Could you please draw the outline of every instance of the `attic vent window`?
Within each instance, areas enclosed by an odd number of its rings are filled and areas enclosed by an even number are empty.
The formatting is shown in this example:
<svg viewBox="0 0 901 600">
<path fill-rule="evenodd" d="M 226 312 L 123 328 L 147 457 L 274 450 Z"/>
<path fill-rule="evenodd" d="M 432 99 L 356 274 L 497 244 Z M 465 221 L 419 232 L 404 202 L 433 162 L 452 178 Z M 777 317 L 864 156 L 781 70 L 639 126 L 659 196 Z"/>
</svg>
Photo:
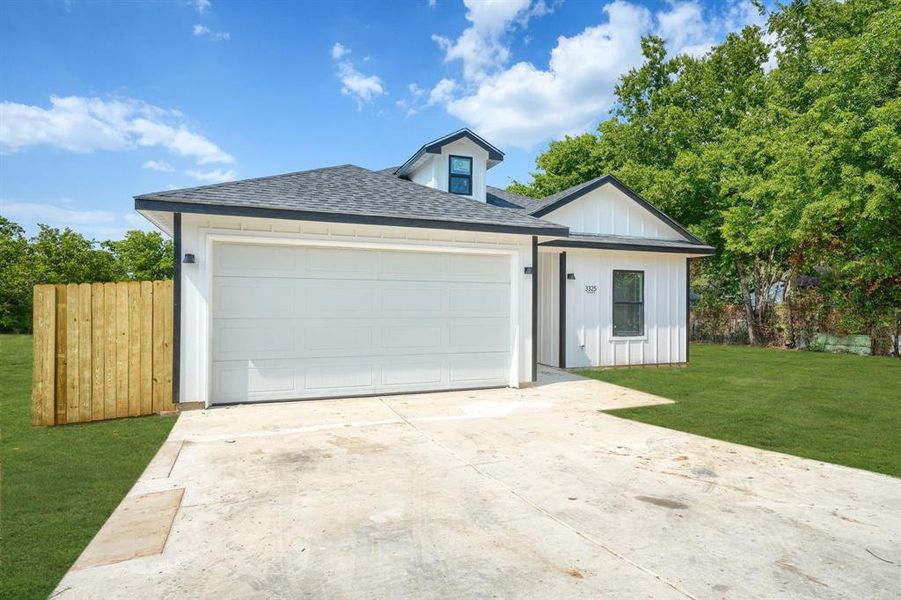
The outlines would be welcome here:
<svg viewBox="0 0 901 600">
<path fill-rule="evenodd" d="M 448 188 L 451 193 L 462 195 L 472 195 L 472 158 L 451 155 L 449 158 L 449 183 Z"/>
</svg>

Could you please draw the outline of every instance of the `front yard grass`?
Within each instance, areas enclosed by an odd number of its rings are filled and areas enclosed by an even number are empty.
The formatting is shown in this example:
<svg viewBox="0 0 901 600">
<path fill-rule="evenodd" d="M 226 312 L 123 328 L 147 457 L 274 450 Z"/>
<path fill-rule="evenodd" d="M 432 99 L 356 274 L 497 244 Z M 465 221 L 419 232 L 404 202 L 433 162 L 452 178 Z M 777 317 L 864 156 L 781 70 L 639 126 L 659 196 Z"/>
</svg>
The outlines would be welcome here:
<svg viewBox="0 0 901 600">
<path fill-rule="evenodd" d="M 901 360 L 884 357 L 870 357 L 730 346 L 692 345 L 689 366 L 681 369 L 582 370 L 580 374 L 675 400 L 676 404 L 608 411 L 616 416 L 732 442 L 901 477 Z"/>
<path fill-rule="evenodd" d="M 23 335 L 0 335 L 0 492 L 0 598 L 46 598 L 136 480 L 167 436 L 176 418 L 155 416 L 57 427 L 31 427 L 32 337 Z"/>
</svg>

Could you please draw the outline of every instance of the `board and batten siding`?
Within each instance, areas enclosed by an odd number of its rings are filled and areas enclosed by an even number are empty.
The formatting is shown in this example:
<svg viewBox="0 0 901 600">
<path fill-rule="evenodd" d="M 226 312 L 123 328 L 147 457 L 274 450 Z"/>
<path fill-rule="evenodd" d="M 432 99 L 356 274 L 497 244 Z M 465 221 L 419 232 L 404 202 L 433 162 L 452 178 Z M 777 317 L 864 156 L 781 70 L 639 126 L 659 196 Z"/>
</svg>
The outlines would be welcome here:
<svg viewBox="0 0 901 600">
<path fill-rule="evenodd" d="M 621 366 L 651 364 L 686 363 L 686 256 L 661 253 L 575 249 L 567 248 L 567 271 L 575 275 L 575 280 L 567 280 L 566 356 L 568 368 L 599 366 Z M 644 335 L 632 337 L 614 337 L 612 322 L 612 279 L 614 270 L 639 270 L 644 272 Z M 557 338 L 553 333 L 559 314 L 556 309 L 539 308 L 540 360 L 555 359 Z M 553 280 L 550 285 L 542 285 L 539 307 L 553 307 L 559 290 Z M 541 251 L 540 263 L 550 269 L 559 259 L 559 250 Z M 596 292 L 586 291 L 596 285 Z"/>
<path fill-rule="evenodd" d="M 540 298 L 538 311 L 539 315 L 539 322 L 538 341 L 539 345 L 538 358 L 539 363 L 555 367 L 559 366 L 559 277 L 559 251 L 540 251 L 539 256 L 539 282 Z"/>
<path fill-rule="evenodd" d="M 572 233 L 606 234 L 672 240 L 684 240 L 683 236 L 611 184 L 607 184 L 593 190 L 544 216 L 547 220 L 569 227 Z"/>
</svg>

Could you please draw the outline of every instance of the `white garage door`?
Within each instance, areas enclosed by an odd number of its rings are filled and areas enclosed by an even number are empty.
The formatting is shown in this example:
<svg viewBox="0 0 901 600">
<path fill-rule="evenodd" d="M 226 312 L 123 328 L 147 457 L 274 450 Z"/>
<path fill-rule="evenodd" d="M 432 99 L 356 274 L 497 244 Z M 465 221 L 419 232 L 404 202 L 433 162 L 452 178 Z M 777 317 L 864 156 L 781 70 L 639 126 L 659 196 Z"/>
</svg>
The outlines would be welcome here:
<svg viewBox="0 0 901 600">
<path fill-rule="evenodd" d="M 219 244 L 215 249 L 212 301 L 212 402 L 223 403 L 508 385 L 511 365 L 510 307 L 511 303 L 510 264 L 509 256 L 273 245 Z"/>
</svg>

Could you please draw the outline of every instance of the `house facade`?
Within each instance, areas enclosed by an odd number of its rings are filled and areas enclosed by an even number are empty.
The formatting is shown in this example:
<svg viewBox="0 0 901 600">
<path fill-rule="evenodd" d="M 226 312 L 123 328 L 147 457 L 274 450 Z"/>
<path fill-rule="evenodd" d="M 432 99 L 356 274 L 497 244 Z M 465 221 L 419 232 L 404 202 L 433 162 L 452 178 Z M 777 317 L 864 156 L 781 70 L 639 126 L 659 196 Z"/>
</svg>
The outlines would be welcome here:
<svg viewBox="0 0 901 600">
<path fill-rule="evenodd" d="M 612 177 L 603 177 L 538 201 L 487 186 L 487 171 L 504 160 L 502 152 L 466 128 L 425 144 L 400 166 L 377 171 L 349 165 L 136 196 L 134 208 L 174 239 L 176 256 L 173 391 L 177 401 L 217 404 L 504 386 L 516 387 L 536 379 L 538 362 L 566 367 L 687 362 L 687 260 L 713 251 Z"/>
</svg>

